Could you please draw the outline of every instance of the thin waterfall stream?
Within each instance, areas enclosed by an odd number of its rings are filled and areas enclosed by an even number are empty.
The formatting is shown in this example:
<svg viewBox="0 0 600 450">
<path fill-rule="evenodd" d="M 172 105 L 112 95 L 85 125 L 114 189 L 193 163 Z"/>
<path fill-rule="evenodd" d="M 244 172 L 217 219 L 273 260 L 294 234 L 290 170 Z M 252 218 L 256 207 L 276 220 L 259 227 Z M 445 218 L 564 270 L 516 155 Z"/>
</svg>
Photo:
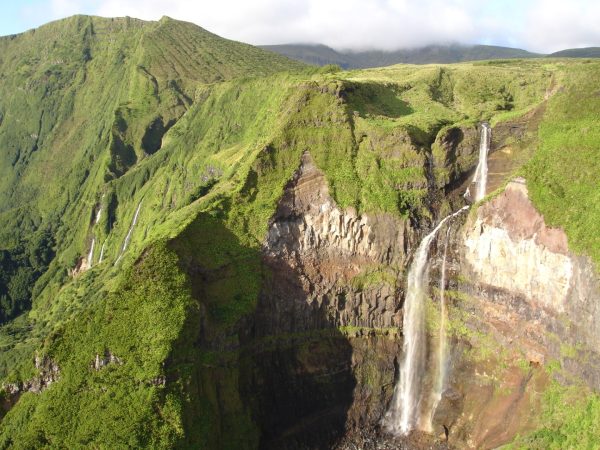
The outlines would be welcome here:
<svg viewBox="0 0 600 450">
<path fill-rule="evenodd" d="M 447 316 L 445 294 L 446 260 L 450 228 L 446 233 L 440 283 L 440 320 L 439 343 L 437 358 L 437 371 L 430 396 L 425 396 L 423 382 L 426 378 L 427 343 L 425 310 L 429 284 L 429 248 L 444 224 L 470 207 L 466 205 L 442 219 L 432 231 L 423 238 L 416 251 L 408 273 L 406 294 L 403 310 L 403 349 L 399 377 L 395 386 L 392 400 L 382 422 L 384 429 L 393 434 L 404 435 L 415 429 L 431 432 L 433 416 L 441 398 L 447 380 L 448 353 L 446 331 L 446 322 Z M 487 181 L 487 157 L 491 140 L 491 130 L 488 123 L 482 123 L 478 163 L 472 183 L 476 188 L 474 200 L 479 201 L 485 196 Z M 465 198 L 472 198 L 468 188 Z"/>
<path fill-rule="evenodd" d="M 475 186 L 475 194 L 473 198 L 473 201 L 477 202 L 483 199 L 486 193 L 488 172 L 487 158 L 489 151 L 491 140 L 491 129 L 489 124 L 484 121 L 481 125 L 481 131 L 478 162 L 472 182 Z M 471 199 L 470 185 L 465 192 L 465 198 Z"/>
<path fill-rule="evenodd" d="M 92 240 L 91 247 L 88 256 L 88 267 L 90 267 L 91 268 L 93 264 L 93 260 L 95 245 L 95 236 Z"/>
<path fill-rule="evenodd" d="M 142 201 L 140 201 L 138 205 L 134 215 L 133 220 L 124 241 L 122 246 L 121 251 L 115 263 L 116 264 L 119 262 L 128 246 L 130 240 L 132 235 L 132 233 L 137 222 L 140 210 L 142 205 Z"/>
<path fill-rule="evenodd" d="M 428 424 L 429 429 L 432 429 L 433 416 L 442 397 L 442 395 L 446 387 L 448 363 L 448 346 L 446 329 L 447 317 L 447 311 L 445 295 L 447 254 L 451 227 L 449 224 L 445 236 L 439 287 L 440 297 L 440 321 L 438 341 L 437 368 L 437 374 L 432 392 L 431 399 L 432 406 Z"/>
<path fill-rule="evenodd" d="M 105 247 L 106 243 L 106 239 L 105 239 L 102 245 L 99 259 L 99 263 L 102 263 L 104 256 Z"/>
</svg>

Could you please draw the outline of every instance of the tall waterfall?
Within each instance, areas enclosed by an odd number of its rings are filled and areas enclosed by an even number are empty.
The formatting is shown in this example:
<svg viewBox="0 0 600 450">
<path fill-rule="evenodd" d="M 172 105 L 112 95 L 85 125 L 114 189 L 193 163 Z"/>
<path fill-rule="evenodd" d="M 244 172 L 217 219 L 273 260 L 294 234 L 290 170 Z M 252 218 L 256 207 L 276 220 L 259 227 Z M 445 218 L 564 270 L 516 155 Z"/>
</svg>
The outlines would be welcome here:
<svg viewBox="0 0 600 450">
<path fill-rule="evenodd" d="M 405 435 L 415 428 L 431 432 L 433 416 L 441 398 L 447 380 L 448 348 L 446 332 L 447 315 L 445 294 L 446 274 L 446 260 L 450 228 L 446 233 L 440 278 L 440 322 L 438 351 L 435 359 L 437 371 L 435 375 L 432 390 L 429 396 L 424 396 L 422 383 L 426 378 L 426 327 L 425 308 L 428 292 L 428 255 L 430 246 L 442 226 L 455 216 L 468 209 L 470 206 L 465 206 L 441 220 L 438 224 L 421 242 L 417 249 L 408 274 L 406 296 L 403 309 L 403 352 L 399 377 L 395 387 L 391 404 L 382 422 L 385 429 L 391 433 Z M 479 160 L 472 183 L 475 187 L 474 201 L 479 201 L 485 197 L 488 171 L 487 160 L 491 139 L 491 130 L 489 124 L 482 122 L 479 152 Z M 469 187 L 464 197 L 471 198 Z"/>
<path fill-rule="evenodd" d="M 448 357 L 448 346 L 446 330 L 447 316 L 447 312 L 445 295 L 446 275 L 446 268 L 447 254 L 451 225 L 449 225 L 445 236 L 439 287 L 440 297 L 440 320 L 437 359 L 437 374 L 433 388 L 431 398 L 431 411 L 428 419 L 427 428 L 431 430 L 432 426 L 433 416 L 442 396 L 444 390 L 446 386 Z"/>
<path fill-rule="evenodd" d="M 87 260 L 88 264 L 88 267 L 91 268 L 93 264 L 93 258 L 95 246 L 95 238 L 93 238 Z"/>
<path fill-rule="evenodd" d="M 115 262 L 115 264 L 120 260 L 128 245 L 132 235 L 133 230 L 137 222 L 142 203 L 142 201 L 140 201 L 135 212 L 132 223 L 131 224 L 122 246 L 121 251 L 119 256 Z"/>
<path fill-rule="evenodd" d="M 409 270 L 406 296 L 403 314 L 403 333 L 404 337 L 403 348 L 403 358 L 400 369 L 400 376 L 394 390 L 394 395 L 389 409 L 384 419 L 384 425 L 387 430 L 396 434 L 405 434 L 418 427 L 422 414 L 426 417 L 430 415 L 420 409 L 421 397 L 421 383 L 425 373 L 426 350 L 425 307 L 428 284 L 428 256 L 429 248 L 441 227 L 450 219 L 469 207 L 466 206 L 446 217 L 421 241 Z"/>
<path fill-rule="evenodd" d="M 472 182 L 475 186 L 475 194 L 473 199 L 476 202 L 481 200 L 485 197 L 487 185 L 488 170 L 487 159 L 491 141 L 491 129 L 488 123 L 484 122 L 481 125 L 481 131 L 478 163 Z M 471 196 L 469 187 L 465 195 L 468 197 Z"/>
</svg>

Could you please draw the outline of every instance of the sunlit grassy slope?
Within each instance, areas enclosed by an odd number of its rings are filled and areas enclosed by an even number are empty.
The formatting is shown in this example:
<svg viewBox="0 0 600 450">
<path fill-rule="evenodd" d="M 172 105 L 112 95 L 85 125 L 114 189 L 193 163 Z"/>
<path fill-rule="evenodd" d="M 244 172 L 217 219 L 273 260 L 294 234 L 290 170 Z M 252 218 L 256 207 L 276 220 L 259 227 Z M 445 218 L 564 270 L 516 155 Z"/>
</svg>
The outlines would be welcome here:
<svg viewBox="0 0 600 450">
<path fill-rule="evenodd" d="M 340 73 L 333 68 L 307 69 L 285 59 L 245 45 L 223 40 L 193 25 L 166 19 L 159 22 L 73 17 L 0 42 L 0 241 L 5 324 L 0 331 L 0 376 L 7 382 L 25 381 L 35 376 L 34 354 L 51 358 L 60 368 L 60 380 L 41 393 L 25 393 L 3 419 L 0 428 L 0 447 L 136 447 L 253 448 L 258 435 L 236 392 L 236 324 L 254 308 L 264 275 L 259 251 L 278 198 L 307 150 L 325 175 L 337 204 L 364 212 L 386 212 L 427 227 L 433 219 L 431 198 L 439 198 L 447 181 L 439 153 L 439 134 L 452 125 L 471 127 L 483 119 L 496 123 L 520 116 L 549 98 L 531 161 L 523 168 L 536 204 L 552 223 L 565 227 L 573 248 L 598 259 L 598 149 L 597 128 L 600 81 L 598 63 L 559 60 L 501 61 L 441 66 L 404 66 Z M 96 244 L 92 268 L 72 278 L 67 272 L 88 256 L 93 238 Z M 98 371 L 91 367 L 96 356 L 111 353 L 120 359 Z M 137 207 L 140 211 L 126 251 L 120 256 Z M 470 168 L 476 163 L 474 154 L 463 165 Z M 226 387 L 214 392 L 215 378 Z M 9 310 L 13 299 L 19 300 L 17 309 Z M 189 273 L 204 274 L 190 280 Z"/>
</svg>

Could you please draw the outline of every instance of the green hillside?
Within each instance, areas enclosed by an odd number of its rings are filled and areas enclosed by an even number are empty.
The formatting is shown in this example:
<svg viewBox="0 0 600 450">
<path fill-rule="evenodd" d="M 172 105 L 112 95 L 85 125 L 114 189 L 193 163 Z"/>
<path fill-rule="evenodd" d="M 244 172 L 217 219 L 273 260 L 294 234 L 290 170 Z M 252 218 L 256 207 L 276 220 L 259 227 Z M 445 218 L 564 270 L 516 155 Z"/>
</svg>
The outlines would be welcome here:
<svg viewBox="0 0 600 450">
<path fill-rule="evenodd" d="M 245 318 L 254 310 L 261 287 L 269 275 L 261 260 L 261 247 L 279 199 L 307 151 L 324 174 L 336 204 L 362 212 L 383 213 L 426 228 L 440 211 L 451 208 L 445 195 L 454 181 L 476 165 L 476 155 L 460 156 L 450 162 L 439 145 L 442 134 L 453 126 L 473 129 L 482 119 L 501 125 L 541 107 L 546 110 L 526 152 L 534 157 L 514 169 L 528 178 L 535 203 L 553 224 L 565 227 L 572 247 L 600 261 L 598 229 L 600 157 L 596 123 L 600 106 L 600 63 L 541 59 L 388 68 L 345 72 L 313 69 L 261 49 L 219 38 L 194 25 L 165 18 L 158 22 L 77 16 L 20 35 L 0 39 L 0 309 L 0 377 L 3 381 L 0 448 L 256 448 L 261 438 L 239 388 L 239 373 L 247 365 L 240 344 Z M 35 378 L 53 381 L 47 389 L 13 396 L 11 391 Z"/>
<path fill-rule="evenodd" d="M 0 38 L 0 237 L 7 274 L 1 277 L 0 292 L 3 296 L 0 308 L 0 322 L 12 317 L 29 306 L 27 298 L 34 280 L 45 270 L 58 245 L 61 251 L 48 277 L 63 277 L 65 267 L 73 267 L 81 249 L 92 240 L 90 226 L 94 208 L 99 209 L 104 194 L 106 214 L 96 233 L 103 236 L 117 219 L 118 204 L 116 198 L 111 198 L 107 186 L 160 148 L 163 134 L 189 109 L 198 94 L 198 86 L 232 79 L 262 76 L 283 70 L 297 70 L 300 64 L 247 45 L 222 39 L 194 25 L 164 18 L 159 22 L 144 22 L 130 18 L 116 19 L 77 16 L 49 24 L 21 35 Z"/>
</svg>

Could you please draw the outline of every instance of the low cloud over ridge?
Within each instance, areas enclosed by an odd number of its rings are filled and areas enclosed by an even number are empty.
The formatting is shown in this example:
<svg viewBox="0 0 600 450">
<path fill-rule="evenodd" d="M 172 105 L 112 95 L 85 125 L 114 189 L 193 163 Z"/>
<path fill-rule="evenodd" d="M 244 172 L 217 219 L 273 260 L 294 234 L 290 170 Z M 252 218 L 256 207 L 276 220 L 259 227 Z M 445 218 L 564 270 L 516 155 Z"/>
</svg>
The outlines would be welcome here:
<svg viewBox="0 0 600 450">
<path fill-rule="evenodd" d="M 154 21 L 164 15 L 193 22 L 224 37 L 254 44 L 309 43 L 322 43 L 338 49 L 385 49 L 410 48 L 436 43 L 493 44 L 519 47 L 534 51 L 547 53 L 570 47 L 600 46 L 600 4 L 594 0 L 494 0 L 485 2 L 472 0 L 297 0 L 290 1 L 272 0 L 221 0 L 217 1 L 163 0 L 53 0 L 45 6 L 44 18 L 58 18 L 77 13 L 94 14 L 105 16 L 131 16 Z"/>
</svg>

